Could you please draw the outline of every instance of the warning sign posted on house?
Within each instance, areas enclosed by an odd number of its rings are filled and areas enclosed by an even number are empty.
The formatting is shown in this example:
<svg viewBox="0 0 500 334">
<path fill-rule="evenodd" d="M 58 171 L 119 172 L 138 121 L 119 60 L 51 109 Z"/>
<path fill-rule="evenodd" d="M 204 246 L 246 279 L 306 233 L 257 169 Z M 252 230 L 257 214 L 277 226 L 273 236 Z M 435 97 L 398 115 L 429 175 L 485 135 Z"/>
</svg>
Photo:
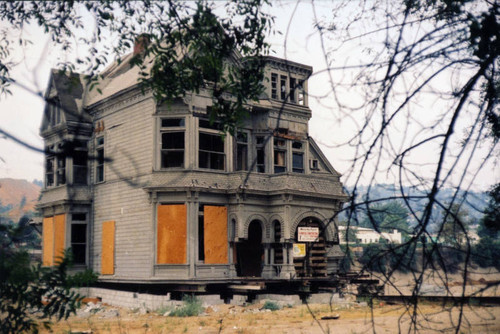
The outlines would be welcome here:
<svg viewBox="0 0 500 334">
<path fill-rule="evenodd" d="M 313 242 L 318 241 L 319 233 L 319 228 L 317 227 L 299 227 L 298 230 L 298 241 L 301 242 Z"/>
<path fill-rule="evenodd" d="M 293 246 L 293 256 L 294 258 L 298 258 L 305 257 L 306 255 L 306 244 L 300 243 L 294 243 Z"/>
</svg>

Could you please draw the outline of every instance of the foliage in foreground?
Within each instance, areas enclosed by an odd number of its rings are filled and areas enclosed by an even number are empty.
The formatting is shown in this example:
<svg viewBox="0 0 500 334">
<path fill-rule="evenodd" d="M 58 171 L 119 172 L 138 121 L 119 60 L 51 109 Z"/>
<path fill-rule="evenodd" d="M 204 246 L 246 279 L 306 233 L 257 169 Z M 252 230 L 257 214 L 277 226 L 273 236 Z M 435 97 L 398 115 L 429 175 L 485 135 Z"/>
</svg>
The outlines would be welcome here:
<svg viewBox="0 0 500 334">
<path fill-rule="evenodd" d="M 70 288 L 86 285 L 96 280 L 96 275 L 91 271 L 70 275 L 68 271 L 72 263 L 71 252 L 66 250 L 65 257 L 54 267 L 44 267 L 40 264 L 32 265 L 27 251 L 21 248 L 16 236 L 23 235 L 24 225 L 19 224 L 14 226 L 0 225 L 1 242 L 0 255 L 0 312 L 2 316 L 0 320 L 0 327 L 3 333 L 38 332 L 39 319 L 45 328 L 50 327 L 50 322 L 53 317 L 58 321 L 66 318 L 77 310 L 80 305 L 80 296 Z"/>
</svg>

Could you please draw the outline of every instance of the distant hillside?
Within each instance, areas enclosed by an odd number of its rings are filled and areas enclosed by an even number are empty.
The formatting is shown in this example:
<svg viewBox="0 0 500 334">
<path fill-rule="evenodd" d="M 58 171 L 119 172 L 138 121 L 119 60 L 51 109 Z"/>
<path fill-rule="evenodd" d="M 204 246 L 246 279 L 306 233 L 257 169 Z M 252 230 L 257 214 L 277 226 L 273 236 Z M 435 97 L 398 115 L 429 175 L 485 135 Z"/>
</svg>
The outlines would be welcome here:
<svg viewBox="0 0 500 334">
<path fill-rule="evenodd" d="M 22 215 L 35 211 L 35 206 L 38 200 L 41 189 L 40 185 L 21 179 L 0 178 L 0 216 L 8 219 L 17 222 Z"/>
<path fill-rule="evenodd" d="M 468 212 L 471 223 L 477 223 L 482 218 L 484 209 L 486 208 L 489 198 L 487 192 L 474 192 L 472 191 L 467 193 L 463 208 Z M 385 198 L 389 198 L 395 196 L 401 196 L 400 189 L 390 184 L 375 184 L 370 190 L 369 198 L 372 200 Z M 453 199 L 454 189 L 444 188 L 446 189 L 440 189 L 438 196 L 438 200 L 444 203 L 449 203 Z M 422 212 L 427 202 L 426 199 L 413 199 L 410 204 L 415 212 L 420 213 Z M 361 201 L 366 198 L 368 189 L 365 185 L 357 188 L 357 201 Z M 405 186 L 403 189 L 405 193 L 411 196 L 422 196 L 426 194 Z M 438 209 L 434 211 L 434 218 L 442 212 Z M 345 219 L 345 215 L 338 216 L 341 220 Z M 454 200 L 460 202 L 463 198 L 463 193 L 461 198 Z M 434 228 L 433 224 L 431 221 L 430 231 Z M 349 187 L 347 191 L 353 191 Z"/>
</svg>

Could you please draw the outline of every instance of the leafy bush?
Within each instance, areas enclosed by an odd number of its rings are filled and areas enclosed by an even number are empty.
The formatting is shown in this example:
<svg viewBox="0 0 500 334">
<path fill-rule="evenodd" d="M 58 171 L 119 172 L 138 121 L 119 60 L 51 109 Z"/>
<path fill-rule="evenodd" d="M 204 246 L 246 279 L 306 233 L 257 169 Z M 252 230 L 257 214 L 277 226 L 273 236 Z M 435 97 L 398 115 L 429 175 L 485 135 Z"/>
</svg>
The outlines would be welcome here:
<svg viewBox="0 0 500 334">
<path fill-rule="evenodd" d="M 281 308 L 276 302 L 272 301 L 266 301 L 263 306 L 262 309 L 274 311 L 282 309 Z"/>
<path fill-rule="evenodd" d="M 170 316 L 179 317 L 184 317 L 197 316 L 203 312 L 203 309 L 201 301 L 195 296 L 193 295 L 185 295 L 183 298 L 184 305 L 179 308 L 175 309 L 171 311 Z"/>
<path fill-rule="evenodd" d="M 40 264 L 31 266 L 29 254 L 20 247 L 24 240 L 26 224 L 21 223 L 12 225 L 0 224 L 0 315 L 0 326 L 2 333 L 37 332 L 39 326 L 37 321 L 42 320 L 43 327 L 50 328 L 50 321 L 53 316 L 57 320 L 65 319 L 79 308 L 81 297 L 70 288 L 83 286 L 95 281 L 96 275 L 91 271 L 69 276 L 68 271 L 72 263 L 71 251 L 67 250 L 64 257 L 55 267 L 44 267 Z"/>
</svg>

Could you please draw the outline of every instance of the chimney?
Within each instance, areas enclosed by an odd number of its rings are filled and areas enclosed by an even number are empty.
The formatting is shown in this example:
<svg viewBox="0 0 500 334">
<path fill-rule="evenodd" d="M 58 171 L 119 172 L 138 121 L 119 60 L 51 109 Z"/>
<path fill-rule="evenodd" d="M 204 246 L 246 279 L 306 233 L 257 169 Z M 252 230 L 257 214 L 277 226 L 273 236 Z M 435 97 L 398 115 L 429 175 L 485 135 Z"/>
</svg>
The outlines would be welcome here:
<svg viewBox="0 0 500 334">
<path fill-rule="evenodd" d="M 150 41 L 149 36 L 146 34 L 140 34 L 136 39 L 134 45 L 133 55 L 136 56 L 143 53 L 148 46 Z"/>
</svg>

